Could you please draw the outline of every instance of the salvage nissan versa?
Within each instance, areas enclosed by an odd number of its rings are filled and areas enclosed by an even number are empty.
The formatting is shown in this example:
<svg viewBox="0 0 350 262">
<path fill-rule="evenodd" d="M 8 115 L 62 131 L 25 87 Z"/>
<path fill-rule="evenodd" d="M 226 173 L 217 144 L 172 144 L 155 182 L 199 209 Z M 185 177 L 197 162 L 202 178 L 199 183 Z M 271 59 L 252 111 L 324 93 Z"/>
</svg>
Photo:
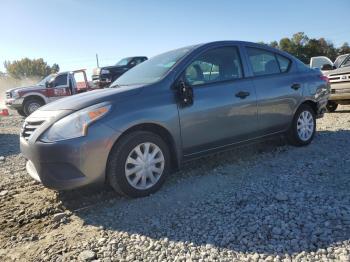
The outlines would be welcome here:
<svg viewBox="0 0 350 262">
<path fill-rule="evenodd" d="M 202 155 L 232 146 L 278 134 L 285 134 L 292 145 L 301 146 L 309 144 L 313 139 L 316 128 L 316 118 L 323 116 L 329 94 L 329 85 L 327 77 L 323 76 L 319 70 L 310 69 L 301 62 L 287 53 L 259 44 L 236 41 L 221 41 L 182 48 L 159 55 L 138 65 L 121 76 L 107 89 L 88 92 L 59 100 L 43 107 L 36 111 L 25 120 L 20 138 L 21 151 L 27 160 L 27 171 L 35 179 L 42 182 L 46 186 L 57 190 L 71 189 L 85 185 L 105 181 L 118 192 L 131 197 L 146 196 L 158 190 L 171 170 L 180 167 L 183 162 Z"/>
</svg>

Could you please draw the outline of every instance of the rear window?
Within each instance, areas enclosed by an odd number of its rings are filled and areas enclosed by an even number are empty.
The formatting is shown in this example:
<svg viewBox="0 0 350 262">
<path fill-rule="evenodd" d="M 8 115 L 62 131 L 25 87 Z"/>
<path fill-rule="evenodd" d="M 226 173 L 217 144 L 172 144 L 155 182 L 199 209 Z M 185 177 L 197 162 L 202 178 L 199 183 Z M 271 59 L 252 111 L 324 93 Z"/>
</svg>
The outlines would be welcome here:
<svg viewBox="0 0 350 262">
<path fill-rule="evenodd" d="M 290 59 L 289 59 L 285 57 L 280 55 L 276 55 L 277 57 L 278 62 L 280 67 L 281 72 L 286 72 L 288 71 L 291 64 L 291 63 Z"/>
<path fill-rule="evenodd" d="M 262 49 L 254 48 L 247 48 L 248 57 L 252 67 L 254 75 L 259 76 L 263 75 L 276 74 L 281 72 L 275 54 L 272 52 L 267 51 Z"/>
</svg>

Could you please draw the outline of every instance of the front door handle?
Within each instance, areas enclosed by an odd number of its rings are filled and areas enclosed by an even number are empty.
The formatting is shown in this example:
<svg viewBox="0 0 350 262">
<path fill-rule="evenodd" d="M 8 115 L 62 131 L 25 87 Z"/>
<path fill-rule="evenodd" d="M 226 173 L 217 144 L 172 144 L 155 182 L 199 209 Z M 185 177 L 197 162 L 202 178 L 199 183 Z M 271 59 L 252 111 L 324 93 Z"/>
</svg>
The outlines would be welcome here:
<svg viewBox="0 0 350 262">
<path fill-rule="evenodd" d="M 239 92 L 235 94 L 235 96 L 240 98 L 243 99 L 250 95 L 250 93 L 245 91 L 239 91 Z"/>
<path fill-rule="evenodd" d="M 299 83 L 295 83 L 291 85 L 291 88 L 295 90 L 299 90 L 297 89 L 301 88 L 301 85 Z"/>
</svg>

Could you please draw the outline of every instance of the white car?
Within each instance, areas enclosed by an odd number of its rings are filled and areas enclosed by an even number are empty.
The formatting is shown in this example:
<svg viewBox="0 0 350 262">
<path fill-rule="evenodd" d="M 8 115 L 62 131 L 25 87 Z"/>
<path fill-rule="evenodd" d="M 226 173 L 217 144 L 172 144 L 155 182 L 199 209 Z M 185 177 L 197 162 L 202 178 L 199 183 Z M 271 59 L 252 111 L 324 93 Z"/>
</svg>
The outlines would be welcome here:
<svg viewBox="0 0 350 262">
<path fill-rule="evenodd" d="M 338 104 L 350 104 L 350 54 L 345 54 L 337 57 L 337 58 L 333 63 L 329 58 L 324 56 L 312 57 L 310 61 L 310 67 L 314 68 L 318 68 L 322 71 L 324 75 L 328 77 L 331 85 L 331 92 L 328 104 L 326 109 L 330 112 L 334 112 L 337 108 Z"/>
</svg>

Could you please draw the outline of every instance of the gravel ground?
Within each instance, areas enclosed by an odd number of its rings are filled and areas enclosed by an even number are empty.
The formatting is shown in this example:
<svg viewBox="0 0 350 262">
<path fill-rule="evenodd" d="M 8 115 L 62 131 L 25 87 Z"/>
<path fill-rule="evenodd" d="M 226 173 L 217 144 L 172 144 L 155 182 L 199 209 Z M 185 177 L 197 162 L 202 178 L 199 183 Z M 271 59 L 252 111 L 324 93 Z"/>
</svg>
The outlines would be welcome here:
<svg viewBox="0 0 350 262">
<path fill-rule="evenodd" d="M 25 171 L 25 161 L 19 153 L 18 134 L 23 119 L 18 116 L 0 118 L 0 261 L 66 261 L 71 260 L 88 261 L 92 260 L 105 261 L 350 261 L 350 107 L 343 106 L 335 113 L 329 114 L 317 121 L 318 131 L 313 143 L 309 146 L 301 148 L 290 147 L 280 138 L 263 143 L 248 146 L 192 162 L 184 167 L 182 171 L 172 174 L 161 190 L 152 196 L 140 199 L 128 199 L 117 196 L 108 188 L 88 188 L 67 192 L 57 192 L 45 188 L 28 177 Z"/>
</svg>

